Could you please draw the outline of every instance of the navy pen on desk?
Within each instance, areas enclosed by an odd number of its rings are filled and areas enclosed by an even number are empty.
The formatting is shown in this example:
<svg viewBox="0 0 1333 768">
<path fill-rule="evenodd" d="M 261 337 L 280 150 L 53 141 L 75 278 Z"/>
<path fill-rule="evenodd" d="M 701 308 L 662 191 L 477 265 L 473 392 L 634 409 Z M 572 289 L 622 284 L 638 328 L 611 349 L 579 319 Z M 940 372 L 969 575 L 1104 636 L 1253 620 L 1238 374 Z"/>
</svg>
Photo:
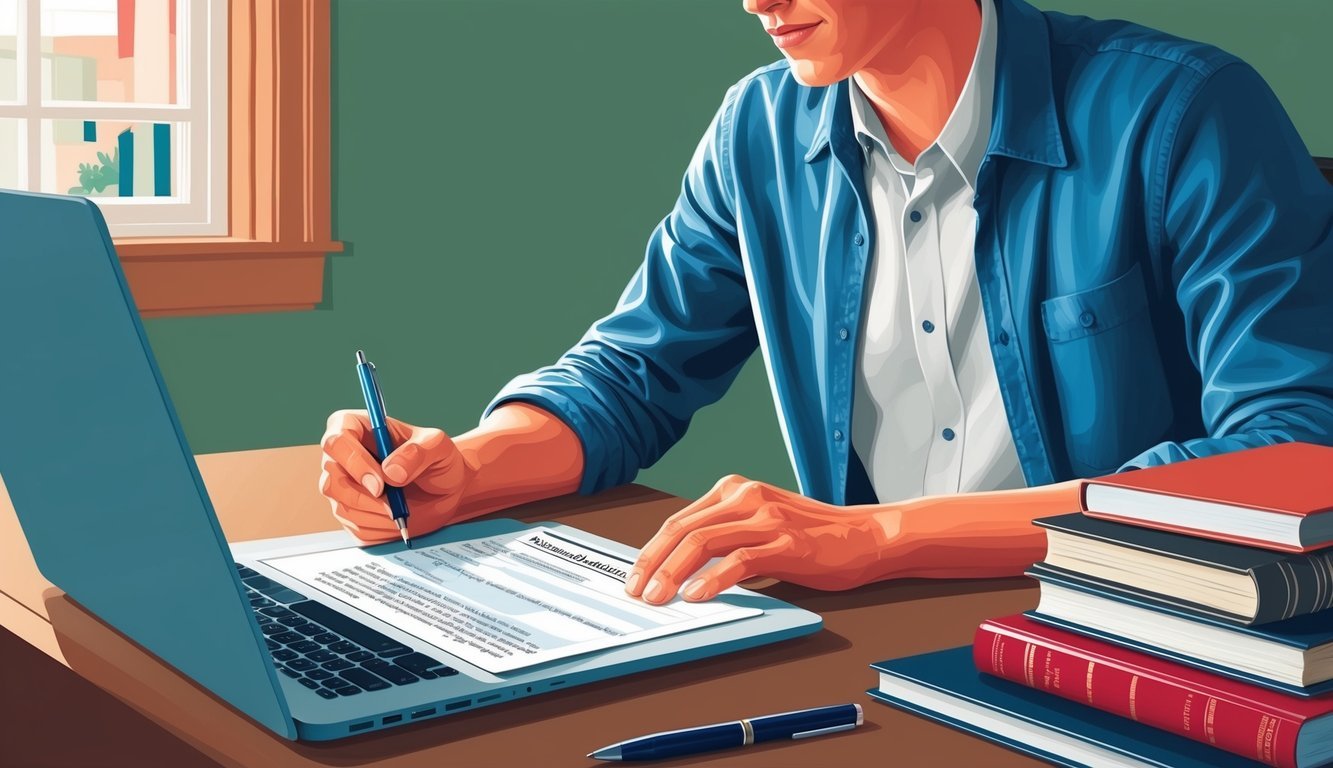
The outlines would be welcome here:
<svg viewBox="0 0 1333 768">
<path fill-rule="evenodd" d="M 358 350 L 356 354 L 358 374 L 377 447 L 377 459 L 382 462 L 396 447 L 389 429 L 382 395 L 374 376 L 374 365 L 368 361 L 363 351 Z M 399 531 L 404 543 L 410 547 L 410 542 L 407 524 L 409 513 L 402 488 L 386 484 L 385 489 L 394 522 Z"/>
<path fill-rule="evenodd" d="M 863 713 L 860 704 L 845 704 L 790 712 L 653 734 L 608 746 L 590 753 L 589 757 L 605 760 L 638 761 L 664 759 L 741 746 L 779 739 L 800 739 L 853 729 L 863 723 Z"/>
</svg>

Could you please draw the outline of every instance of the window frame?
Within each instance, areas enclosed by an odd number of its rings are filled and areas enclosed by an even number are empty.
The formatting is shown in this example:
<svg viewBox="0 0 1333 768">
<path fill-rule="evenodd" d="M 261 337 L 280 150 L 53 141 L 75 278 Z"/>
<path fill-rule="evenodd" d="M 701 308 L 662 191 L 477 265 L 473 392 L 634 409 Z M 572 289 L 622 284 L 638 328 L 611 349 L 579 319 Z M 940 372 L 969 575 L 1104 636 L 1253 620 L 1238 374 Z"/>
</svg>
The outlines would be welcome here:
<svg viewBox="0 0 1333 768">
<path fill-rule="evenodd" d="M 228 5 L 228 236 L 115 238 L 116 251 L 140 312 L 145 317 L 309 310 L 323 301 L 326 257 L 344 249 L 331 235 L 330 190 L 330 0 L 231 0 Z"/>
</svg>

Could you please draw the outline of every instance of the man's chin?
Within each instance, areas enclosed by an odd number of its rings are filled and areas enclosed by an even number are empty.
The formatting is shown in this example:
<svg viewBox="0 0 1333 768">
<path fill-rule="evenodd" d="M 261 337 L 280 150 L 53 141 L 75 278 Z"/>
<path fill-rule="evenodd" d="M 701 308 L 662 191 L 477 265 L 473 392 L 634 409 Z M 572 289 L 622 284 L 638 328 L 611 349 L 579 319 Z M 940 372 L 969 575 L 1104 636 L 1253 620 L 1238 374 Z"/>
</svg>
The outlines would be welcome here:
<svg viewBox="0 0 1333 768">
<path fill-rule="evenodd" d="M 831 85 L 849 76 L 841 72 L 838 68 L 802 59 L 789 59 L 791 72 L 797 81 L 808 87 L 822 87 Z"/>
</svg>

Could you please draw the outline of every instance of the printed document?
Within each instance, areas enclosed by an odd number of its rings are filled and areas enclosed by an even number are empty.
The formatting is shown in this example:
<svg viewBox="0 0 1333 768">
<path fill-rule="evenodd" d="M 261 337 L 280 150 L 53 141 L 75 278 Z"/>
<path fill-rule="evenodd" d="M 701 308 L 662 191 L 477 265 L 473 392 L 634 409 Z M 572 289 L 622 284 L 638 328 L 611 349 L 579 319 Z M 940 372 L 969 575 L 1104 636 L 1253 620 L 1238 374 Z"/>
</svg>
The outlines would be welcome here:
<svg viewBox="0 0 1333 768">
<path fill-rule="evenodd" d="M 625 594 L 623 586 L 633 562 L 578 538 L 577 530 L 538 527 L 491 537 L 450 543 L 386 555 L 372 555 L 358 547 L 264 559 L 266 564 L 343 603 L 349 605 L 491 673 L 504 673 L 572 656 L 762 614 L 760 609 L 737 607 L 718 602 L 688 603 L 678 598 L 664 606 L 653 606 Z"/>
</svg>

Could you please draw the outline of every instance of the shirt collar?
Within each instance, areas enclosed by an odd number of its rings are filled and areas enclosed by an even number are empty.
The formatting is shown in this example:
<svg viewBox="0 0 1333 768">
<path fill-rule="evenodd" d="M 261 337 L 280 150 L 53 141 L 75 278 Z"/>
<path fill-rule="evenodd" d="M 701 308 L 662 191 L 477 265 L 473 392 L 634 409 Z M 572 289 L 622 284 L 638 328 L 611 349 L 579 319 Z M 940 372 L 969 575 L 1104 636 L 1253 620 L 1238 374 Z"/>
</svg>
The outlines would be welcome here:
<svg viewBox="0 0 1333 768">
<path fill-rule="evenodd" d="M 989 0 L 994 4 L 995 55 L 992 79 L 992 117 L 989 142 L 983 154 L 996 154 L 1054 167 L 1066 167 L 1065 140 L 1058 117 L 1052 81 L 1049 32 L 1041 12 L 1021 0 Z M 857 146 L 851 114 L 850 78 L 818 90 L 818 118 L 804 160 L 811 163 L 829 145 L 845 166 L 854 158 Z"/>
<path fill-rule="evenodd" d="M 985 154 L 991 128 L 994 93 L 996 53 L 996 30 L 994 0 L 978 0 L 982 16 L 978 43 L 970 71 L 953 110 L 932 146 L 938 146 L 972 188 L 976 189 L 976 176 Z M 899 172 L 911 174 L 915 170 L 891 145 L 870 100 L 853 78 L 849 85 L 853 127 L 858 143 L 865 147 L 868 141 L 878 145 Z"/>
</svg>

